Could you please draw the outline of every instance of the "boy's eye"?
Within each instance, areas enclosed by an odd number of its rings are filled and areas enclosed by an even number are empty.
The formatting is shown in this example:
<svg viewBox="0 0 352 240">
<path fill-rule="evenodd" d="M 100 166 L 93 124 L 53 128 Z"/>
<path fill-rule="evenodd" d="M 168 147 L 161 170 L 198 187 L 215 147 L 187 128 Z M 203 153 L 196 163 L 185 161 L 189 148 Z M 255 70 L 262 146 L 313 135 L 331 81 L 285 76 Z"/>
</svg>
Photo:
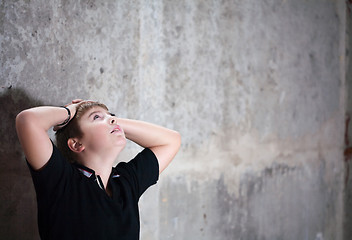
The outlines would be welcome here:
<svg viewBox="0 0 352 240">
<path fill-rule="evenodd" d="M 95 120 L 99 118 L 101 117 L 98 115 L 94 115 L 93 120 Z"/>
</svg>

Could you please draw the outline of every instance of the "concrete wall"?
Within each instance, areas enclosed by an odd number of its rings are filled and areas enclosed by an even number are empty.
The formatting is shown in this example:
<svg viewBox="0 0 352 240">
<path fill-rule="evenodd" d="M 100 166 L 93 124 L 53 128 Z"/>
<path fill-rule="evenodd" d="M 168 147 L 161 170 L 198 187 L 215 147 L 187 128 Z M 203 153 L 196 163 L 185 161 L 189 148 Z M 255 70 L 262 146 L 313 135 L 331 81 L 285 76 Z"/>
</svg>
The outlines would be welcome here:
<svg viewBox="0 0 352 240">
<path fill-rule="evenodd" d="M 351 52 L 352 48 L 352 1 L 348 1 L 346 5 L 347 6 L 346 17 L 346 76 L 346 107 L 345 128 L 346 126 L 345 135 L 345 143 L 344 158 L 345 162 L 344 199 L 345 213 L 344 230 L 344 239 L 352 239 L 352 208 L 349 206 L 352 206 L 352 167 L 352 118 L 352 66 Z"/>
<path fill-rule="evenodd" d="M 45 0 L 19 1 L 1 0 L 0 5 L 0 30 L 1 52 L 0 89 L 1 118 L 0 179 L 0 238 L 5 239 L 38 239 L 34 190 L 14 129 L 14 116 L 22 109 L 38 105 L 62 105 L 77 97 L 102 101 L 120 116 L 154 122 L 180 131 L 183 137 L 182 149 L 168 169 L 163 173 L 157 186 L 150 188 L 141 201 L 141 239 L 242 239 L 246 240 L 297 239 L 343 239 L 351 225 L 345 210 L 349 190 L 345 181 L 344 144 L 346 101 L 346 71 L 346 13 L 350 11 L 344 0 L 275 0 L 259 1 L 219 0 L 143 1 Z M 119 160 L 131 157 L 139 148 L 129 143 Z"/>
</svg>

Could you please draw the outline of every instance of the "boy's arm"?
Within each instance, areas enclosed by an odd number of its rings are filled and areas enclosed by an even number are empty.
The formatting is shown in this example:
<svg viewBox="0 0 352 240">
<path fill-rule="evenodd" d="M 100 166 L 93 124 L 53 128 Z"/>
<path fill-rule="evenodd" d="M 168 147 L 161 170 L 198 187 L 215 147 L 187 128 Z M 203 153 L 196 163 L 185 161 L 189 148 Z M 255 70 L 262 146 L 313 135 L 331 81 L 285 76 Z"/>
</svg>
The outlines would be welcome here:
<svg viewBox="0 0 352 240">
<path fill-rule="evenodd" d="M 124 131 L 127 139 L 132 141 L 145 148 L 149 148 L 156 156 L 158 160 L 159 164 L 159 174 L 166 168 L 175 156 L 179 149 L 180 148 L 181 140 L 180 134 L 177 132 L 160 126 L 145 122 L 136 120 L 124 119 L 119 118 L 117 121 Z"/>
<path fill-rule="evenodd" d="M 41 106 L 43 107 L 37 107 L 25 110 L 19 113 L 16 118 L 16 126 L 17 134 L 27 160 L 33 169 L 37 170 L 43 167 L 49 160 L 53 150 L 53 147 L 47 132 L 52 126 L 55 126 L 65 121 L 68 117 L 68 113 L 65 108 L 59 107 Z M 67 106 L 71 112 L 71 119 L 74 115 L 76 110 L 76 104 L 72 104 Z"/>
</svg>

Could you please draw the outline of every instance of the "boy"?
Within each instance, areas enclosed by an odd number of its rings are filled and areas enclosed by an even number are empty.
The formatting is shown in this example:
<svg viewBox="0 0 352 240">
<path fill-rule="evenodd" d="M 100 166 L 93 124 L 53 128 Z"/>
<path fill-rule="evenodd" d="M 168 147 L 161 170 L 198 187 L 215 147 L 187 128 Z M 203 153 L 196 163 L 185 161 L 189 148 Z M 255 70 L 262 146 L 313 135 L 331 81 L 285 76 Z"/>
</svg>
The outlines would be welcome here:
<svg viewBox="0 0 352 240">
<path fill-rule="evenodd" d="M 22 111 L 16 118 L 16 130 L 26 158 L 33 180 L 37 196 L 39 233 L 42 239 L 139 239 L 139 220 L 138 201 L 143 192 L 150 186 L 156 183 L 159 175 L 168 165 L 179 150 L 181 141 L 179 133 L 165 128 L 141 121 L 117 118 L 109 112 L 105 105 L 91 101 L 74 100 L 65 107 L 52 107 L 46 106 L 33 108 Z M 122 162 L 113 168 L 113 163 L 126 144 L 126 138 L 145 148 L 133 159 L 127 163 Z M 51 141 L 47 132 L 53 125 L 56 134 L 58 149 Z"/>
</svg>

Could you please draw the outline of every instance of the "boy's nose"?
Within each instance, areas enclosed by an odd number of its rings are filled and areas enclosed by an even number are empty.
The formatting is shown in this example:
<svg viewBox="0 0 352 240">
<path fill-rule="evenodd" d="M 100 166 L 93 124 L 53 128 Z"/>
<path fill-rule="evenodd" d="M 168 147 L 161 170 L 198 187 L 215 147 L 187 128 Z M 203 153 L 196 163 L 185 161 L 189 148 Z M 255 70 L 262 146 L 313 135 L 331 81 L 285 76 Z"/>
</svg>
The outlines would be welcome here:
<svg viewBox="0 0 352 240">
<path fill-rule="evenodd" d="M 112 124 L 116 123 L 116 121 L 113 116 L 112 118 L 111 116 L 110 120 L 110 124 Z"/>
</svg>

